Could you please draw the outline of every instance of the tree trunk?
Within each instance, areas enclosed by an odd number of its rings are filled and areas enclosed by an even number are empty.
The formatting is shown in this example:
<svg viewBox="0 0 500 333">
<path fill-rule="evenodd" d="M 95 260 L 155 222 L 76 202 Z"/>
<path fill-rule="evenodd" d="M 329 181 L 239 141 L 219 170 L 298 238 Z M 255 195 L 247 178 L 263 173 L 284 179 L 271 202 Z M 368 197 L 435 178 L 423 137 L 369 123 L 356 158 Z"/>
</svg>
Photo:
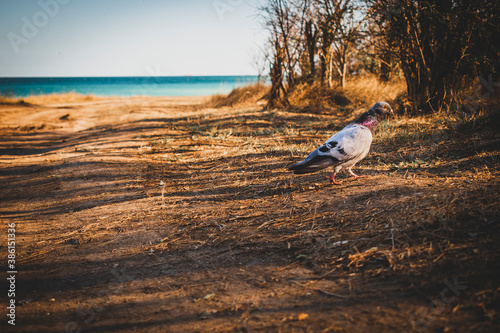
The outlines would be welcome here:
<svg viewBox="0 0 500 333">
<path fill-rule="evenodd" d="M 331 88 L 333 87 L 333 57 L 331 53 L 329 57 L 328 75 L 328 87 Z"/>
<path fill-rule="evenodd" d="M 275 53 L 274 57 L 273 62 L 270 69 L 271 85 L 268 102 L 265 108 L 270 109 L 278 107 L 288 107 L 290 106 L 284 85 L 284 79 L 283 74 L 284 70 L 283 57 L 283 49 L 279 46 L 279 41 L 275 41 Z"/>
<path fill-rule="evenodd" d="M 327 63 L 326 65 L 327 60 L 325 55 L 326 54 L 322 52 L 322 54 L 320 58 L 320 84 L 323 86 L 325 83 L 327 67 Z"/>
<path fill-rule="evenodd" d="M 305 30 L 306 40 L 306 45 L 308 53 L 309 67 L 309 79 L 308 77 L 309 82 L 314 82 L 316 75 L 315 59 L 316 51 L 316 37 L 317 33 L 315 30 L 313 33 L 313 25 L 312 21 L 307 21 Z"/>
<path fill-rule="evenodd" d="M 344 89 L 346 84 L 346 75 L 347 65 L 345 61 L 344 62 L 342 67 L 342 71 L 340 85 L 342 89 Z"/>
</svg>

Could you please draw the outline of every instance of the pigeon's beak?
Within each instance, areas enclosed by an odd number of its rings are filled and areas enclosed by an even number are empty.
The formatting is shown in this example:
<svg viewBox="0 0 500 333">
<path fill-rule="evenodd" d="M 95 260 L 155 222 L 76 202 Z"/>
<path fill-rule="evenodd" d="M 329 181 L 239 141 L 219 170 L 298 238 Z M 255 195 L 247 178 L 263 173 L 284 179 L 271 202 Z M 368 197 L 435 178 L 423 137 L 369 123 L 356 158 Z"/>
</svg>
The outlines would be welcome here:
<svg viewBox="0 0 500 333">
<path fill-rule="evenodd" d="M 394 113 L 392 108 L 391 108 L 389 113 L 390 113 L 391 116 L 394 116 Z"/>
</svg>

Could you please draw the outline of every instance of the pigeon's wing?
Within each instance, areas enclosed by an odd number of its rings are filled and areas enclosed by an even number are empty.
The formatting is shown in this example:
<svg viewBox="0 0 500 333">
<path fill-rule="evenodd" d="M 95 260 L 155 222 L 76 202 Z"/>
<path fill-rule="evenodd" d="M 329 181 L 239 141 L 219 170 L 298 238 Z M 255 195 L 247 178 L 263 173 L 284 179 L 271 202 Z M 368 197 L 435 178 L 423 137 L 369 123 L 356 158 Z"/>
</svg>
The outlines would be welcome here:
<svg viewBox="0 0 500 333">
<path fill-rule="evenodd" d="M 320 155 L 328 155 L 343 164 L 354 160 L 357 162 L 367 154 L 370 148 L 372 140 L 372 133 L 367 127 L 357 124 L 351 124 L 343 129 L 343 130 L 335 134 L 318 148 Z"/>
</svg>

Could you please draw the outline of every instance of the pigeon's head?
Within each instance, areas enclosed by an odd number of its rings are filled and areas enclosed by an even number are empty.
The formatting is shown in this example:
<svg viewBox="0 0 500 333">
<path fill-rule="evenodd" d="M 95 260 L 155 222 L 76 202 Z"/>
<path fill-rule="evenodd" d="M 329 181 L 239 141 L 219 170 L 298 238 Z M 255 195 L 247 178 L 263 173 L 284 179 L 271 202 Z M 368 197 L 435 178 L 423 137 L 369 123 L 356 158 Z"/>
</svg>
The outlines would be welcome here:
<svg viewBox="0 0 500 333">
<path fill-rule="evenodd" d="M 388 103 L 382 101 L 376 103 L 373 107 L 358 118 L 354 123 L 360 124 L 368 128 L 373 132 L 381 118 L 382 118 L 386 115 L 393 115 L 394 113 L 392 109 Z"/>
<path fill-rule="evenodd" d="M 379 102 L 378 102 L 370 109 L 377 118 L 381 118 L 386 115 L 393 115 L 394 113 L 392 109 L 388 103 L 386 102 L 381 101 Z"/>
</svg>

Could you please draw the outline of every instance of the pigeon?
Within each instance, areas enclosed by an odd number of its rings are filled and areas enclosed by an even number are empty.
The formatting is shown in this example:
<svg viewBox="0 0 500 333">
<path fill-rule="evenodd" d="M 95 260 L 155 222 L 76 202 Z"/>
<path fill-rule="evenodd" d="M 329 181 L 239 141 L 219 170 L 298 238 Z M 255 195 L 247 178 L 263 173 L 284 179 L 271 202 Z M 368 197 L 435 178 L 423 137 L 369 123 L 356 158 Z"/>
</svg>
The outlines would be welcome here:
<svg viewBox="0 0 500 333">
<path fill-rule="evenodd" d="M 289 167 L 288 170 L 293 170 L 295 174 L 302 174 L 314 172 L 332 166 L 334 167 L 334 171 L 331 177 L 328 177 L 332 184 L 342 184 L 335 180 L 335 176 L 344 166 L 354 178 L 361 177 L 354 173 L 351 169 L 354 165 L 365 157 L 369 152 L 375 128 L 382 117 L 389 114 L 393 115 L 393 111 L 388 103 L 382 101 L 376 103 L 372 108 L 363 114 L 356 120 L 347 126 L 342 130 L 336 133 L 310 154 L 302 161 Z"/>
</svg>

